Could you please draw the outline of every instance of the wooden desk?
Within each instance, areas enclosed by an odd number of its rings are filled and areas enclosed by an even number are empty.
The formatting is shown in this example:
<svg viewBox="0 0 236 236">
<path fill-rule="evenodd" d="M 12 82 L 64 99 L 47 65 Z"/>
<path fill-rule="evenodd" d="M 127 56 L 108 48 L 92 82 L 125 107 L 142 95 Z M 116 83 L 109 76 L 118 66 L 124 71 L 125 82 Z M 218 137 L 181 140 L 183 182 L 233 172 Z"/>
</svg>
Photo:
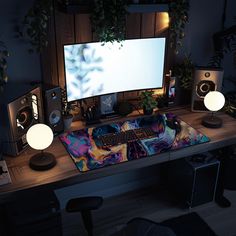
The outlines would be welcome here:
<svg viewBox="0 0 236 236">
<path fill-rule="evenodd" d="M 57 165 L 51 170 L 41 172 L 30 169 L 28 163 L 30 156 L 36 152 L 29 148 L 26 150 L 19 157 L 5 157 L 9 170 L 12 179 L 12 183 L 4 186 L 0 186 L 0 199 L 2 200 L 7 197 L 10 197 L 11 193 L 13 193 L 24 190 L 41 189 L 45 189 L 49 188 L 54 189 L 83 182 L 86 181 L 96 179 L 139 168 L 145 167 L 194 154 L 208 151 L 230 145 L 236 143 L 236 120 L 229 116 L 223 113 L 218 114 L 223 120 L 223 124 L 222 128 L 216 129 L 212 129 L 206 128 L 201 125 L 201 119 L 206 113 L 192 113 L 189 108 L 174 108 L 164 112 L 173 112 L 190 125 L 204 134 L 208 136 L 211 140 L 210 142 L 193 146 L 175 151 L 168 152 L 147 158 L 144 158 L 102 168 L 82 173 L 78 171 L 69 155 L 60 141 L 56 137 L 51 146 L 46 150 L 55 154 L 57 161 Z M 72 128 L 74 130 L 84 127 L 83 126 L 82 122 L 74 122 Z"/>
</svg>

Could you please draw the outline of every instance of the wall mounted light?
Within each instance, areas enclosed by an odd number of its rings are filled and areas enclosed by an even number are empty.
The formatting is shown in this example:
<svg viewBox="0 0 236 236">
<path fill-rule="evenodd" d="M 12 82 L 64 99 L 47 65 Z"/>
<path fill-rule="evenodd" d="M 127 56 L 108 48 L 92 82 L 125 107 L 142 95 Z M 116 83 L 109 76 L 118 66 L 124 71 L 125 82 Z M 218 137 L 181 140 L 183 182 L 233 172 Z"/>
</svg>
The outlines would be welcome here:
<svg viewBox="0 0 236 236">
<path fill-rule="evenodd" d="M 50 146 L 53 140 L 53 133 L 50 127 L 44 124 L 40 123 L 38 123 L 29 128 L 29 129 L 26 134 L 26 139 L 30 147 L 31 147 L 36 150 L 40 150 L 40 153 L 38 153 L 34 155 L 30 158 L 29 164 L 32 169 L 37 170 L 47 170 L 51 168 L 56 165 L 56 160 L 53 154 L 46 152 L 42 151 L 45 149 Z"/>
<path fill-rule="evenodd" d="M 207 94 L 204 98 L 204 104 L 207 109 L 212 112 L 211 115 L 206 115 L 208 116 L 203 117 L 202 124 L 203 125 L 206 127 L 211 128 L 218 128 L 222 126 L 222 120 L 213 113 L 218 111 L 224 106 L 225 102 L 225 98 L 223 94 L 217 91 L 212 91 L 208 93 Z"/>
<path fill-rule="evenodd" d="M 156 30 L 155 28 L 156 32 L 154 33 L 159 34 L 168 29 L 169 25 L 169 21 L 170 21 L 168 12 L 159 12 L 157 13 L 156 14 Z"/>
</svg>

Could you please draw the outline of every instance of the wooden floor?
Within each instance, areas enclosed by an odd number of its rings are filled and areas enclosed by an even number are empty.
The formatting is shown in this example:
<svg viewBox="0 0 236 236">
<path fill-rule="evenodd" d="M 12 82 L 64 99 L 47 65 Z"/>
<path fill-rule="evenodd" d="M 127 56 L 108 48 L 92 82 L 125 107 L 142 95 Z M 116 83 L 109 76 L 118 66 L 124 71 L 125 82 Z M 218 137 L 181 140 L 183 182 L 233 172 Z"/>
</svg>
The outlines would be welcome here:
<svg viewBox="0 0 236 236">
<path fill-rule="evenodd" d="M 157 222 L 160 222 L 166 219 L 194 211 L 198 213 L 208 224 L 215 232 L 219 236 L 236 236 L 236 191 L 225 191 L 225 195 L 231 202 L 232 206 L 228 208 L 220 208 L 214 201 L 191 209 L 185 208 L 165 190 L 152 188 L 153 189 L 144 189 L 108 199 L 105 199 L 102 207 L 98 210 L 93 212 L 94 224 L 94 236 L 108 236 L 117 231 L 124 226 L 126 222 L 135 217 L 144 217 Z M 85 236 L 87 235 L 83 227 L 80 214 L 74 213 L 69 214 L 64 212 L 62 214 L 64 236 Z"/>
</svg>

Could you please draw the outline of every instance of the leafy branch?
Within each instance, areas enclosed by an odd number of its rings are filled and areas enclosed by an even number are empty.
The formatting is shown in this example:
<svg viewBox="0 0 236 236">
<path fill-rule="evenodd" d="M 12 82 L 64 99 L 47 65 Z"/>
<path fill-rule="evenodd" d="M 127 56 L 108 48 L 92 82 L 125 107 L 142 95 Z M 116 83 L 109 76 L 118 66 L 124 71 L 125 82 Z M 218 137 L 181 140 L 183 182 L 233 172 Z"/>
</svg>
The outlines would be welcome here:
<svg viewBox="0 0 236 236">
<path fill-rule="evenodd" d="M 185 89 L 190 89 L 192 88 L 193 80 L 193 73 L 194 65 L 191 59 L 190 58 L 190 54 L 189 56 L 185 56 L 185 57 L 181 63 L 174 66 L 173 71 L 173 75 L 179 78 L 181 83 L 180 86 Z"/>
<path fill-rule="evenodd" d="M 176 1 L 171 1 L 169 5 L 170 27 L 170 47 L 174 49 L 176 54 L 178 54 L 179 47 L 183 46 L 182 45 L 182 41 L 185 36 L 185 32 L 184 31 L 186 23 L 188 23 L 188 16 L 189 4 L 189 0 L 174 0 Z"/>
<path fill-rule="evenodd" d="M 3 85 L 7 83 L 8 79 L 7 70 L 7 57 L 9 57 L 9 53 L 5 44 L 3 43 L 5 42 L 0 41 L 0 87 L 2 90 Z"/>
<path fill-rule="evenodd" d="M 221 67 L 222 61 L 224 59 L 224 55 L 228 53 L 235 52 L 236 52 L 236 25 L 233 26 L 220 32 L 218 32 L 215 34 L 214 34 L 213 38 L 215 53 L 210 59 L 208 65 L 214 67 Z"/>
<path fill-rule="evenodd" d="M 92 28 L 93 32 L 97 35 L 100 41 L 104 44 L 108 42 L 112 43 L 116 41 L 120 44 L 125 38 L 126 15 L 127 13 L 126 9 L 127 5 L 126 0 L 94 0 L 93 3 L 91 16 Z"/>
<path fill-rule="evenodd" d="M 31 47 L 28 52 L 34 52 L 32 51 L 41 52 L 48 44 L 48 26 L 49 20 L 51 16 L 53 8 L 53 0 L 35 0 L 34 5 L 29 9 L 22 22 L 16 28 L 17 36 L 20 38 L 25 38 L 30 42 L 31 46 Z"/>
</svg>

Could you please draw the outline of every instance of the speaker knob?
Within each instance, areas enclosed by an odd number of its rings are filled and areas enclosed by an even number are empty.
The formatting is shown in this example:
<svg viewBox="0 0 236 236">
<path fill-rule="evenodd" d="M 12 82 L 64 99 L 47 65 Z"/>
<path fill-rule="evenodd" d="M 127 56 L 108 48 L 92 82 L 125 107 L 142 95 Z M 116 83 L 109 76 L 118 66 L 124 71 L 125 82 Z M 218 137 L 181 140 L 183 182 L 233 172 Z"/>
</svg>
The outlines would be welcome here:
<svg viewBox="0 0 236 236">
<path fill-rule="evenodd" d="M 21 99 L 20 103 L 23 105 L 24 105 L 28 102 L 28 98 L 27 97 L 23 97 L 25 98 Z"/>
<path fill-rule="evenodd" d="M 57 98 L 56 93 L 57 92 L 52 92 L 51 95 L 52 99 L 56 99 Z"/>
</svg>

